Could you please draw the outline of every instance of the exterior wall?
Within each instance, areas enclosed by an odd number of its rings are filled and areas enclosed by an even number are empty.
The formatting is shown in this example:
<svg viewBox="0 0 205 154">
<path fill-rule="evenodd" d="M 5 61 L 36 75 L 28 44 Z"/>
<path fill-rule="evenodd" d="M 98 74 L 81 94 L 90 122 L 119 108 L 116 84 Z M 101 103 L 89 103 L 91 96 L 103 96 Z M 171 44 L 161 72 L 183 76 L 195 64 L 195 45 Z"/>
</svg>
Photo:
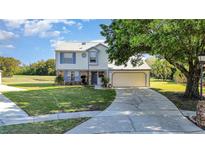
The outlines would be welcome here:
<svg viewBox="0 0 205 154">
<path fill-rule="evenodd" d="M 108 68 L 108 55 L 106 51 L 107 48 L 101 45 L 99 45 L 94 48 L 90 48 L 92 49 L 88 50 L 88 52 L 91 51 L 96 50 L 94 51 L 98 51 L 98 63 L 97 65 L 93 64 L 90 64 L 89 67 L 90 70 L 107 70 Z"/>
<path fill-rule="evenodd" d="M 68 79 L 69 81 L 70 77 L 69 75 L 70 73 L 68 72 L 75 71 L 76 73 L 77 74 L 83 72 L 88 72 L 89 70 L 88 77 L 88 82 L 91 83 L 91 71 L 95 71 L 97 72 L 104 71 L 107 77 L 108 76 L 110 80 L 111 85 L 113 81 L 112 76 L 114 72 L 141 72 L 145 74 L 146 82 L 146 86 L 149 87 L 150 85 L 150 71 L 148 70 L 137 70 L 139 71 L 133 70 L 108 70 L 108 55 L 106 51 L 107 49 L 106 47 L 101 44 L 89 49 L 88 51 L 77 51 L 76 54 L 76 64 L 60 64 L 60 52 L 72 52 L 70 51 L 56 51 L 55 55 L 56 59 L 56 65 L 57 75 L 60 71 L 65 77 L 65 75 L 69 76 L 66 80 Z M 96 51 L 97 53 L 97 64 L 89 64 L 89 52 L 91 51 Z M 100 78 L 98 78 L 98 83 L 100 83 Z M 82 56 L 83 53 L 87 55 L 86 56 Z M 77 80 L 81 79 L 78 76 Z"/>
<path fill-rule="evenodd" d="M 140 71 L 141 70 L 137 71 L 119 71 L 115 70 L 117 71 L 109 71 L 109 74 L 110 84 L 113 84 L 113 74 L 117 72 L 125 72 L 136 73 L 134 72 L 138 73 L 142 73 L 145 74 L 145 78 L 146 82 L 145 80 L 145 86 L 148 87 L 150 86 L 150 71 L 145 70 L 143 71 L 144 70 Z"/>
<path fill-rule="evenodd" d="M 59 70 L 92 70 L 107 70 L 108 68 L 108 53 L 107 55 L 106 50 L 107 48 L 102 45 L 99 45 L 85 52 L 86 53 L 86 57 L 83 57 L 82 54 L 84 52 L 76 52 L 76 64 L 60 64 L 60 52 L 69 52 L 67 51 L 56 51 L 55 57 L 56 59 L 56 69 Z M 89 51 L 93 51 L 93 50 L 98 52 L 98 56 L 97 59 L 98 63 L 96 64 L 90 64 L 88 63 L 89 57 Z"/>
<path fill-rule="evenodd" d="M 84 52 L 76 52 L 76 64 L 60 64 L 60 53 L 58 50 L 56 53 L 56 69 L 59 70 L 68 70 L 66 69 L 71 70 L 87 70 L 88 68 L 88 54 L 86 51 L 86 57 L 83 57 L 82 54 Z"/>
</svg>

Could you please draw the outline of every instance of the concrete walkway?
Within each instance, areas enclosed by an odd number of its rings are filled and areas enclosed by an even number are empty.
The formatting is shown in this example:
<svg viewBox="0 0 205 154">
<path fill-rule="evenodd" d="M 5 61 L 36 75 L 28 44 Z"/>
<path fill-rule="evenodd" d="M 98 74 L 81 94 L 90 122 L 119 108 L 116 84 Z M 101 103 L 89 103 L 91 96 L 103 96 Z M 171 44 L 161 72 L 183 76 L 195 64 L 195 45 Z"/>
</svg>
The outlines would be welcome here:
<svg viewBox="0 0 205 154">
<path fill-rule="evenodd" d="M 23 89 L 10 86 L 0 84 L 0 92 L 4 92 L 13 91 L 22 91 L 26 89 Z"/>
<path fill-rule="evenodd" d="M 13 102 L 7 98 L 2 94 L 1 93 L 1 92 L 14 91 L 21 91 L 25 89 L 22 89 L 10 86 L 4 85 L 1 84 L 0 87 L 0 125 L 4 123 L 2 122 L 7 119 L 19 118 L 23 118 L 28 117 L 27 113 L 25 112 L 21 109 Z"/>
<path fill-rule="evenodd" d="M 89 117 L 87 118 L 94 117 L 102 111 L 84 111 L 82 112 L 75 112 L 61 113 L 51 114 L 36 116 L 29 116 L 18 118 L 5 118 L 0 121 L 0 126 L 8 125 L 21 124 L 25 123 L 42 122 L 55 120 L 72 119 L 78 118 L 82 118 Z"/>
<path fill-rule="evenodd" d="M 141 88 L 137 89 L 117 89 L 117 96 L 113 103 L 104 111 L 99 114 L 93 118 L 83 123 L 69 131 L 67 133 L 71 134 L 94 133 L 203 133 L 203 130 L 195 125 L 182 115 L 182 113 L 178 110 L 174 104 L 165 97 L 158 93 L 150 89 Z"/>
<path fill-rule="evenodd" d="M 23 118 L 28 117 L 27 113 L 25 112 L 21 109 L 13 102 L 0 93 L 0 121 L 2 121 L 6 119 L 17 118 Z"/>
</svg>

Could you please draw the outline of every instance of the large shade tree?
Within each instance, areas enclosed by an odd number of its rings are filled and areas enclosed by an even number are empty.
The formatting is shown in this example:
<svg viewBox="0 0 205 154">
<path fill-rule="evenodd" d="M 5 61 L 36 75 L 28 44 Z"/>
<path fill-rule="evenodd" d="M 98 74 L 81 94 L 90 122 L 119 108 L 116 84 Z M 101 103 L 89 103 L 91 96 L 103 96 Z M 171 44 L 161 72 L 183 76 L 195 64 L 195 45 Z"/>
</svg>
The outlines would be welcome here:
<svg viewBox="0 0 205 154">
<path fill-rule="evenodd" d="M 107 42 L 109 46 L 108 52 L 110 61 L 115 61 L 116 64 L 126 64 L 129 59 L 134 56 L 138 58 L 131 58 L 133 64 L 137 64 L 141 58 L 144 53 L 159 56 L 167 60 L 171 64 L 181 71 L 187 78 L 187 82 L 186 89 L 184 95 L 185 97 L 194 98 L 199 98 L 199 88 L 200 68 L 200 64 L 198 59 L 198 55 L 204 52 L 205 48 L 205 20 L 113 20 L 110 25 L 101 25 L 102 30 L 101 33 L 105 37 Z"/>
</svg>

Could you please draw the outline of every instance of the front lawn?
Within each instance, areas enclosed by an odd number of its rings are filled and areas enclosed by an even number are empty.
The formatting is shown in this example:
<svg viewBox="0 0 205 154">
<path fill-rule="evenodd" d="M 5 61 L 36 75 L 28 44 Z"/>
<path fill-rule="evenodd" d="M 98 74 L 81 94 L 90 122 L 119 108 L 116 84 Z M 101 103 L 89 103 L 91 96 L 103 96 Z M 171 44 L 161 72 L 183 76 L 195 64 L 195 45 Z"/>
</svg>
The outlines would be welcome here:
<svg viewBox="0 0 205 154">
<path fill-rule="evenodd" d="M 7 85 L 10 84 L 28 83 L 53 83 L 54 81 L 55 76 L 46 76 L 30 75 L 15 75 L 12 77 L 3 77 L 2 79 L 2 83 Z"/>
<path fill-rule="evenodd" d="M 76 126 L 85 121 L 89 119 L 90 118 L 79 118 L 77 119 L 61 120 L 42 122 L 31 123 L 14 125 L 5 126 L 1 126 L 0 129 L 0 134 L 61 134 L 66 132 Z"/>
<path fill-rule="evenodd" d="M 196 110 L 196 106 L 198 101 L 196 100 L 187 99 L 183 98 L 183 94 L 185 90 L 185 84 L 182 84 L 176 83 L 172 81 L 164 81 L 156 79 L 151 79 L 151 88 L 159 92 L 164 95 L 169 99 L 180 109 L 194 111 Z"/>
<path fill-rule="evenodd" d="M 29 84 L 23 83 L 25 84 L 16 84 L 12 86 L 30 89 L 26 91 L 4 92 L 3 94 L 18 105 L 21 108 L 29 114 L 29 115 L 34 116 L 59 112 L 73 112 L 93 110 L 104 110 L 114 100 L 115 96 L 115 91 L 110 89 L 108 90 L 96 90 L 91 87 L 77 86 L 56 86 L 52 84 L 46 83 L 27 83 Z"/>
</svg>

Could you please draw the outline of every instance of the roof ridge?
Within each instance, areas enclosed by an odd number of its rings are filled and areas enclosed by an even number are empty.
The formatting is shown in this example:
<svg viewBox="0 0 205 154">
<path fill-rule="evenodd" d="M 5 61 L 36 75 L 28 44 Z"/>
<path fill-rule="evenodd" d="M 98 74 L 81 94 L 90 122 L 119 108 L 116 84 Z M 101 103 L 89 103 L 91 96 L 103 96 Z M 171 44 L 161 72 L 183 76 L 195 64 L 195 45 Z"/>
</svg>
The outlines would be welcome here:
<svg viewBox="0 0 205 154">
<path fill-rule="evenodd" d="M 91 43 L 104 43 L 102 42 L 98 42 L 86 41 L 61 41 L 64 42 L 77 43 L 84 43 L 82 42 Z"/>
</svg>

